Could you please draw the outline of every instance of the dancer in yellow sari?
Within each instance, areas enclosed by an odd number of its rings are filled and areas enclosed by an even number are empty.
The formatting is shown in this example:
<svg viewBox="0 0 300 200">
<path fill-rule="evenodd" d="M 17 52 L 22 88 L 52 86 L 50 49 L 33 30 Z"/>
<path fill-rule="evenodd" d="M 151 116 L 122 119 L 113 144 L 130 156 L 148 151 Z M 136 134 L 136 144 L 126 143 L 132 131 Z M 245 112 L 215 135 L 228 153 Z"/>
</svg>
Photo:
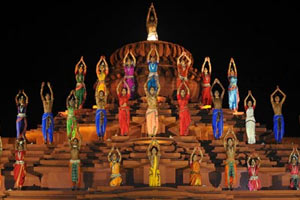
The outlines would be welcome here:
<svg viewBox="0 0 300 200">
<path fill-rule="evenodd" d="M 196 147 L 195 147 L 190 157 L 190 165 L 191 169 L 190 176 L 190 184 L 193 186 L 201 186 L 202 184 L 200 172 L 200 163 L 201 163 L 203 158 L 203 154 L 200 148 L 200 146 Z M 198 160 L 198 156 L 199 155 L 195 154 L 198 149 L 199 152 L 201 157 Z"/>
<path fill-rule="evenodd" d="M 161 186 L 160 175 L 159 167 L 160 153 L 160 147 L 157 140 L 152 140 L 148 147 L 147 152 L 148 158 L 150 162 L 149 177 L 149 186 L 152 187 L 157 187 Z"/>
<path fill-rule="evenodd" d="M 97 88 L 96 86 L 96 91 L 98 92 L 102 90 L 102 91 L 106 92 L 105 89 L 106 89 L 105 85 L 105 81 L 106 77 L 109 72 L 108 64 L 106 60 L 105 61 L 105 56 L 101 56 L 99 61 L 98 62 L 96 66 L 96 72 L 98 79 Z"/>
<path fill-rule="evenodd" d="M 116 152 L 118 153 L 118 157 L 116 154 L 117 153 L 111 153 L 114 151 L 114 147 L 113 146 L 108 155 L 108 160 L 110 164 L 111 171 L 111 175 L 110 186 L 120 186 L 122 182 L 122 180 L 120 172 L 120 166 L 122 158 L 121 154 L 118 148 L 116 148 Z"/>
</svg>

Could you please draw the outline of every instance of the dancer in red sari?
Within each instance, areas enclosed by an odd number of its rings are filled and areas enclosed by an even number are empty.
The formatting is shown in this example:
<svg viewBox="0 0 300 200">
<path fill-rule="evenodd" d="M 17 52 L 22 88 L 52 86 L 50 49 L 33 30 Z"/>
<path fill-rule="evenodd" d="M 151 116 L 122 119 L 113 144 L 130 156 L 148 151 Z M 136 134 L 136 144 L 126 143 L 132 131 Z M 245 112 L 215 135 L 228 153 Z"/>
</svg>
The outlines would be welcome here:
<svg viewBox="0 0 300 200">
<path fill-rule="evenodd" d="M 182 82 L 187 82 L 188 78 L 187 79 L 189 69 L 191 65 L 191 59 L 185 54 L 187 53 L 183 51 L 179 57 L 177 59 L 177 69 L 178 75 L 176 84 L 177 88 L 179 87 Z M 182 57 L 185 57 L 188 61 L 187 65 L 186 62 L 184 58 Z"/>
<path fill-rule="evenodd" d="M 179 106 L 179 110 L 180 128 L 180 136 L 187 136 L 188 134 L 188 129 L 191 122 L 190 113 L 187 105 L 190 97 L 190 91 L 186 84 L 186 82 L 181 82 L 177 90 L 177 98 Z M 182 85 L 184 85 L 187 91 L 187 95 L 186 92 L 182 87 Z"/>
<path fill-rule="evenodd" d="M 209 57 L 205 57 L 204 63 L 203 63 L 201 71 L 201 77 L 202 81 L 201 83 L 202 89 L 201 102 L 202 106 L 209 105 L 213 104 L 212 103 L 212 99 L 210 91 L 211 89 L 210 80 L 211 82 L 211 64 L 210 59 Z M 206 62 L 208 63 L 209 68 L 208 70 L 205 66 Z"/>
<path fill-rule="evenodd" d="M 129 132 L 130 115 L 130 111 L 128 106 L 128 102 L 130 98 L 130 88 L 124 78 L 118 85 L 117 88 L 117 93 L 119 100 L 119 122 L 121 131 L 121 135 L 124 136 L 124 135 L 126 136 Z M 126 87 L 127 88 L 122 88 L 121 93 L 120 95 L 119 88 L 122 82 L 123 82 Z"/>
<path fill-rule="evenodd" d="M 250 191 L 256 191 L 261 189 L 261 182 L 259 178 L 258 177 L 258 172 L 260 167 L 261 161 L 260 157 L 258 156 L 256 156 L 257 160 L 256 162 L 255 157 L 252 157 L 251 154 L 248 158 L 247 162 L 248 172 L 249 176 L 248 187 Z"/>
<path fill-rule="evenodd" d="M 25 181 L 26 171 L 26 165 L 24 161 L 24 157 L 26 153 L 26 140 L 23 138 L 19 138 L 21 139 L 17 139 L 15 145 L 15 157 L 16 161 L 14 165 L 14 172 L 15 188 L 21 190 Z"/>
</svg>

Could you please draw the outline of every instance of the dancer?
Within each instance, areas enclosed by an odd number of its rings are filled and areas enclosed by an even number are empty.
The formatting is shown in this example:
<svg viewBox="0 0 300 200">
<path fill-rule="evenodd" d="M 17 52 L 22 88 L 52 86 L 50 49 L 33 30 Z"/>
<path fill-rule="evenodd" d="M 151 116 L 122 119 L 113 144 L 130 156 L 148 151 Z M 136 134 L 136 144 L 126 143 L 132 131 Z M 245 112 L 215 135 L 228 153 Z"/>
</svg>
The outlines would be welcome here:
<svg viewBox="0 0 300 200">
<path fill-rule="evenodd" d="M 250 191 L 257 191 L 261 189 L 261 182 L 259 178 L 258 177 L 258 171 L 260 167 L 261 163 L 261 160 L 259 156 L 255 156 L 255 157 L 250 155 L 248 158 L 247 163 L 249 178 L 250 176 L 248 183 L 248 187 Z M 257 161 L 256 159 L 257 157 Z"/>
<path fill-rule="evenodd" d="M 134 97 L 135 89 L 134 72 L 136 64 L 136 59 L 134 55 L 133 54 L 132 50 L 128 51 L 126 51 L 125 58 L 124 56 L 123 63 L 125 75 L 125 80 L 130 89 L 131 99 Z M 124 86 L 122 87 L 127 87 L 124 82 Z M 129 55 L 130 55 L 132 59 L 130 59 Z"/>
<path fill-rule="evenodd" d="M 122 136 L 126 136 L 129 132 L 130 116 L 130 112 L 128 104 L 129 99 L 131 94 L 129 86 L 125 80 L 126 79 L 122 79 L 122 81 L 120 81 L 117 87 L 117 93 L 119 100 L 119 121 L 121 133 Z M 122 88 L 121 93 L 120 95 L 119 89 L 122 82 L 126 87 Z"/>
<path fill-rule="evenodd" d="M 72 184 L 72 190 L 79 189 L 80 185 L 80 159 L 79 157 L 82 140 L 82 136 L 79 130 L 79 126 L 75 127 L 73 127 L 73 128 L 76 133 L 76 130 L 79 137 L 79 140 L 76 136 L 76 134 L 70 141 L 69 139 L 70 153 L 71 156 L 69 168 L 70 169 Z"/>
<path fill-rule="evenodd" d="M 256 100 L 253 96 L 250 89 L 249 89 L 247 97 L 244 100 L 244 107 L 246 111 L 246 125 L 245 123 L 246 128 L 246 132 L 248 139 L 248 144 L 254 144 L 256 143 L 255 134 L 255 129 L 256 123 L 254 115 L 254 110 L 256 106 Z M 253 101 L 253 104 L 251 100 L 247 101 L 249 97 L 251 97 Z"/>
<path fill-rule="evenodd" d="M 158 89 L 159 90 L 155 91 L 154 87 L 150 87 L 149 91 L 148 92 L 147 85 L 147 81 L 144 85 L 144 92 L 145 90 L 148 106 L 146 113 L 146 120 L 148 136 L 152 137 L 156 135 L 158 131 L 159 122 L 158 121 L 157 101 L 157 98 L 159 94 L 160 90 L 160 85 L 161 84 L 157 83 L 158 87 Z"/>
<path fill-rule="evenodd" d="M 202 161 L 203 157 L 203 154 L 201 150 L 200 145 L 197 147 L 195 147 L 190 157 L 190 165 L 191 169 L 190 178 L 190 184 L 193 186 L 201 186 L 202 184 L 200 170 L 200 165 Z M 198 155 L 196 153 L 198 150 L 200 154 L 200 159 L 198 159 Z"/>
<path fill-rule="evenodd" d="M 235 183 L 236 183 L 237 173 L 235 159 L 236 147 L 238 143 L 238 141 L 233 131 L 232 130 L 228 130 L 228 131 L 224 137 L 224 142 L 223 140 L 225 150 L 227 155 L 226 163 L 225 168 L 225 187 L 226 187 L 230 190 L 232 190 Z M 231 134 L 232 136 L 229 135 Z"/>
<path fill-rule="evenodd" d="M 183 51 L 179 57 L 177 59 L 177 69 L 178 75 L 176 83 L 177 89 L 180 86 L 182 82 L 186 82 L 187 84 L 188 78 L 188 73 L 192 62 L 190 58 L 187 55 L 185 51 Z M 187 64 L 185 60 L 185 58 L 188 62 Z"/>
<path fill-rule="evenodd" d="M 150 41 L 157 41 L 158 39 L 157 28 L 158 20 L 153 3 L 152 3 L 148 11 L 146 22 L 146 26 L 148 34 L 147 40 Z"/>
<path fill-rule="evenodd" d="M 95 120 L 96 126 L 96 131 L 98 136 L 98 140 L 103 141 L 106 129 L 107 121 L 107 114 L 105 108 L 105 107 L 107 103 L 108 89 L 107 91 L 105 84 L 104 86 L 104 90 L 97 91 L 95 92 L 95 96 L 97 108 Z M 104 92 L 105 91 L 107 92 Z"/>
<path fill-rule="evenodd" d="M 68 114 L 67 117 L 67 135 L 69 140 L 70 140 L 76 136 L 76 132 L 77 122 L 75 114 L 75 110 L 77 109 L 77 98 L 74 90 L 72 90 L 66 100 L 66 105 Z"/>
<path fill-rule="evenodd" d="M 202 66 L 201 71 L 202 87 L 201 104 L 203 106 L 211 105 L 212 101 L 211 90 L 210 80 L 211 82 L 211 73 L 212 69 L 210 59 L 209 57 L 205 57 L 205 59 Z M 205 65 L 207 62 L 209 67 L 208 70 L 205 66 Z"/>
<path fill-rule="evenodd" d="M 75 68 L 75 72 L 76 84 L 75 94 L 78 100 L 77 105 L 78 108 L 81 109 L 83 108 L 83 105 L 86 99 L 86 94 L 87 96 L 85 84 L 84 82 L 87 70 L 87 67 L 83 59 L 83 56 L 81 56 L 80 61 L 76 64 Z"/>
<path fill-rule="evenodd" d="M 47 144 L 47 137 L 49 143 L 52 144 L 53 140 L 54 122 L 53 118 L 52 109 L 53 105 L 54 97 L 52 89 L 50 82 L 47 82 L 48 87 L 50 92 L 50 95 L 48 92 L 44 97 L 43 93 L 45 82 L 42 82 L 41 87 L 40 94 L 43 105 L 44 111 L 44 113 L 42 117 L 42 131 L 44 139 L 44 143 Z M 48 137 L 47 135 L 48 132 Z"/>
<path fill-rule="evenodd" d="M 111 171 L 111 175 L 110 186 L 120 186 L 122 182 L 122 180 L 120 172 L 120 167 L 122 159 L 121 153 L 117 147 L 116 150 L 113 145 L 108 155 L 108 161 L 110 164 Z M 118 155 L 115 153 L 111 153 L 115 150 L 118 154 Z"/>
<path fill-rule="evenodd" d="M 16 95 L 15 100 L 18 112 L 16 123 L 17 137 L 17 139 L 21 137 L 24 137 L 26 140 L 26 135 L 27 123 L 26 112 L 29 100 L 29 99 L 24 90 L 20 90 L 18 94 Z M 22 93 L 22 97 L 21 95 Z"/>
<path fill-rule="evenodd" d="M 300 186 L 299 175 L 298 177 L 299 171 L 299 153 L 296 147 L 293 147 L 293 151 L 291 153 L 289 157 L 289 163 L 288 167 L 290 171 L 291 176 L 290 183 L 290 188 L 293 189 L 299 190 Z"/>
<path fill-rule="evenodd" d="M 270 99 L 272 106 L 274 114 L 273 121 L 273 130 L 276 142 L 280 144 L 284 135 L 284 119 L 282 113 L 282 106 L 285 101 L 286 97 L 286 94 L 282 92 L 278 85 L 276 89 L 272 94 L 271 93 Z M 274 96 L 276 92 L 280 92 L 281 93 L 283 97 L 281 101 L 280 102 L 280 97 L 276 95 L 274 100 Z"/>
<path fill-rule="evenodd" d="M 222 103 L 225 91 L 224 87 L 223 86 L 217 78 L 213 82 L 210 93 L 213 98 L 212 99 L 214 106 L 212 118 L 212 123 L 213 133 L 215 138 L 218 139 L 222 136 L 223 130 L 223 118 Z M 219 84 L 222 90 L 221 97 L 219 95 L 219 91 L 217 90 L 214 91 L 214 96 L 212 92 L 214 87 L 216 83 Z"/>
<path fill-rule="evenodd" d="M 147 152 L 148 158 L 150 162 L 149 177 L 149 186 L 152 187 L 157 187 L 161 186 L 160 174 L 159 167 L 159 162 L 161 154 L 160 153 L 160 146 L 157 140 L 152 140 L 148 147 Z"/>
<path fill-rule="evenodd" d="M 229 104 L 229 108 L 234 111 L 235 114 L 238 110 L 238 105 L 240 100 L 239 97 L 239 93 L 237 83 L 237 72 L 236 65 L 233 58 L 231 58 L 228 69 L 228 77 L 229 83 L 228 90 Z M 233 64 L 233 69 L 232 67 Z"/>
<path fill-rule="evenodd" d="M 149 72 L 147 81 L 148 83 L 148 89 L 149 91 L 151 86 L 152 87 L 156 90 L 157 90 L 157 84 L 159 83 L 158 72 L 157 74 L 158 68 L 159 59 L 159 54 L 157 50 L 155 45 L 153 45 L 150 50 L 147 56 L 147 60 Z M 156 56 L 156 58 L 153 56 L 151 56 L 152 51 L 154 51 Z"/>
<path fill-rule="evenodd" d="M 109 72 L 109 70 L 107 62 L 105 58 L 105 56 L 101 56 L 99 61 L 98 62 L 96 66 L 96 73 L 98 78 L 98 82 L 96 87 L 96 91 L 98 92 L 102 90 L 102 91 L 106 92 L 106 88 L 105 81 L 106 77 Z"/>
<path fill-rule="evenodd" d="M 187 136 L 189 131 L 189 126 L 191 122 L 190 111 L 189 113 L 188 103 L 190 96 L 190 91 L 187 85 L 186 86 L 186 82 L 181 82 L 177 90 L 177 98 L 179 106 L 179 110 L 180 128 L 180 136 Z M 187 91 L 187 93 L 184 88 L 182 88 L 182 85 L 184 85 Z"/>
<path fill-rule="evenodd" d="M 19 190 L 21 190 L 25 181 L 26 171 L 26 165 L 24 161 L 24 157 L 26 153 L 27 148 L 26 141 L 25 139 L 21 137 L 22 138 L 17 139 L 15 143 L 15 159 L 16 161 L 14 165 L 14 171 L 13 169 L 14 174 L 15 186 L 13 186 Z"/>
</svg>

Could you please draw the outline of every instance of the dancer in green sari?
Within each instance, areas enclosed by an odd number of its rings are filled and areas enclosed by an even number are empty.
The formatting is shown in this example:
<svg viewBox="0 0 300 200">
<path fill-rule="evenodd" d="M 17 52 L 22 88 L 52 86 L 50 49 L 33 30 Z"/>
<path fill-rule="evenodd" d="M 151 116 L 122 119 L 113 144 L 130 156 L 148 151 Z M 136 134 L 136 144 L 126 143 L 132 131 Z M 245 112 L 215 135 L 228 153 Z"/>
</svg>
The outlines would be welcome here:
<svg viewBox="0 0 300 200">
<path fill-rule="evenodd" d="M 80 110 L 82 108 L 86 98 L 87 92 L 86 94 L 86 90 L 85 83 L 84 82 L 87 69 L 87 67 L 83 59 L 83 57 L 82 55 L 80 61 L 76 64 L 75 69 L 75 74 L 76 82 L 75 94 L 78 100 L 77 105 L 77 106 Z"/>
<path fill-rule="evenodd" d="M 66 100 L 66 106 L 68 111 L 67 120 L 67 135 L 70 141 L 72 139 L 76 136 L 77 124 L 75 113 L 75 111 L 77 108 L 77 98 L 75 94 L 75 90 L 72 90 Z M 74 98 L 71 97 L 73 96 Z"/>
</svg>

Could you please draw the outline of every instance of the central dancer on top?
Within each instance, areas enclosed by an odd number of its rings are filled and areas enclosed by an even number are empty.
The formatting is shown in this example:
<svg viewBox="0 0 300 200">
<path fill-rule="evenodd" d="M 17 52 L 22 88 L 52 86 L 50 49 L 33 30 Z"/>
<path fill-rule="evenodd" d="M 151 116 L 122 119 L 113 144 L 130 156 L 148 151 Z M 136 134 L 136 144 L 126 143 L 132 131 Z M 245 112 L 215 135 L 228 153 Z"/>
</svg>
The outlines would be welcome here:
<svg viewBox="0 0 300 200">
<path fill-rule="evenodd" d="M 159 58 L 159 54 L 156 48 L 156 46 L 151 46 L 151 50 L 149 52 L 147 56 L 147 60 L 149 72 L 148 79 L 147 78 L 148 85 L 148 89 L 149 91 L 152 86 L 156 91 L 157 89 L 157 84 L 159 84 L 159 80 L 157 71 L 158 69 Z M 151 56 L 152 51 L 154 51 L 156 56 L 156 59 L 155 56 Z"/>
</svg>

